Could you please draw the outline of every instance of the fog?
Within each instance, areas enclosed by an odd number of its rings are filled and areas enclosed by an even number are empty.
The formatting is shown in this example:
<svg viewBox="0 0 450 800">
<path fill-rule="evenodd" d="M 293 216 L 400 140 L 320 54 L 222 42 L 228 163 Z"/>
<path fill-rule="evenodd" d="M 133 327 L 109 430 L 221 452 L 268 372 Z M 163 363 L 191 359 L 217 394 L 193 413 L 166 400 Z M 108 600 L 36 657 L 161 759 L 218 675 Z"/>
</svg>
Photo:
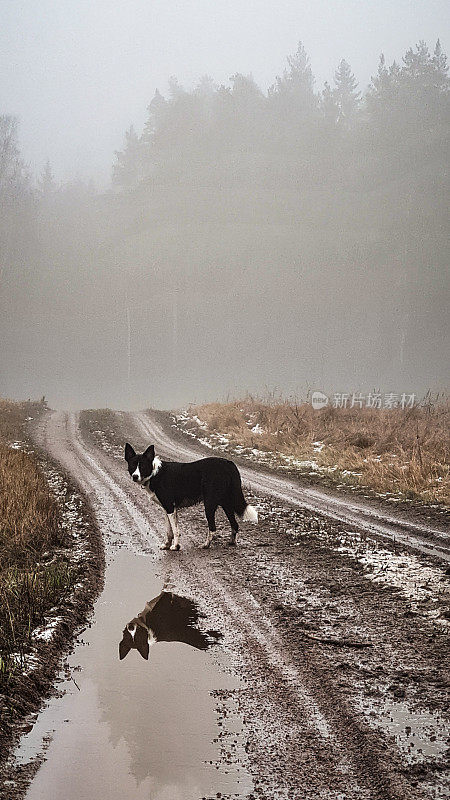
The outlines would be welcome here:
<svg viewBox="0 0 450 800">
<path fill-rule="evenodd" d="M 437 392 L 448 385 L 448 204 L 449 80 L 444 46 L 449 24 L 444 2 L 285 3 L 159 3 L 45 2 L 41 4 L 1 3 L 4 89 L 0 111 L 0 395 L 18 398 L 46 396 L 52 406 L 175 407 L 191 402 L 273 391 L 301 397 L 311 388 L 331 392 Z"/>
</svg>

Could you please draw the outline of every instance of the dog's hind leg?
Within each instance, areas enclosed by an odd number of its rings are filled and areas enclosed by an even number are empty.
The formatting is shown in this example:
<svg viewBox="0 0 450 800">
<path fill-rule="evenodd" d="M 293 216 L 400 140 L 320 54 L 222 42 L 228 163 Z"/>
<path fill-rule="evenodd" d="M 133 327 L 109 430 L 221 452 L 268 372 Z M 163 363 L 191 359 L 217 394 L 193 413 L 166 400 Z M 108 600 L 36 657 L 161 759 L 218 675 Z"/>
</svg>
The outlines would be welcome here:
<svg viewBox="0 0 450 800">
<path fill-rule="evenodd" d="M 166 542 L 162 545 L 160 549 L 167 550 L 171 547 L 173 539 L 173 534 L 172 527 L 169 516 L 166 511 Z"/>
<path fill-rule="evenodd" d="M 177 511 L 178 510 L 174 509 L 173 513 L 168 515 L 168 518 L 172 529 L 173 535 L 173 541 L 169 548 L 172 550 L 180 550 L 180 545 L 179 541 L 180 537 L 178 526 L 178 518 Z"/>
<path fill-rule="evenodd" d="M 217 508 L 217 504 L 205 504 L 205 511 L 208 523 L 208 534 L 204 544 L 202 546 L 203 550 L 209 548 L 212 541 L 213 535 L 216 531 L 215 518 L 215 513 Z"/>
<path fill-rule="evenodd" d="M 228 506 L 222 506 L 223 509 L 231 526 L 232 530 L 231 536 L 228 542 L 229 546 L 234 546 L 236 543 L 236 538 L 239 528 L 238 524 L 235 517 L 234 511 Z"/>
</svg>

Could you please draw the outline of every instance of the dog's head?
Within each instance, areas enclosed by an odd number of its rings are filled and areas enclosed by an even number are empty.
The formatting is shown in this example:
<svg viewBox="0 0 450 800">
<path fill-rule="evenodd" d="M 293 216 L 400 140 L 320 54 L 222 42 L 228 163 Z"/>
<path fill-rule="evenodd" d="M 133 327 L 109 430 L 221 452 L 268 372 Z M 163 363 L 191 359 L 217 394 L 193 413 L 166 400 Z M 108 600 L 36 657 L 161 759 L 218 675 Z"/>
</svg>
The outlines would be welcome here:
<svg viewBox="0 0 450 800">
<path fill-rule="evenodd" d="M 148 661 L 150 644 L 152 644 L 156 641 L 152 631 L 145 626 L 137 617 L 129 622 L 123 631 L 123 636 L 119 646 L 119 657 L 121 661 L 125 657 L 131 649 L 137 649 L 141 656 Z"/>
<path fill-rule="evenodd" d="M 161 464 L 160 458 L 155 457 L 155 452 L 154 445 L 150 445 L 143 454 L 137 454 L 130 444 L 126 442 L 125 449 L 125 456 L 128 466 L 128 470 L 134 481 L 140 484 L 144 482 L 157 472 Z"/>
</svg>

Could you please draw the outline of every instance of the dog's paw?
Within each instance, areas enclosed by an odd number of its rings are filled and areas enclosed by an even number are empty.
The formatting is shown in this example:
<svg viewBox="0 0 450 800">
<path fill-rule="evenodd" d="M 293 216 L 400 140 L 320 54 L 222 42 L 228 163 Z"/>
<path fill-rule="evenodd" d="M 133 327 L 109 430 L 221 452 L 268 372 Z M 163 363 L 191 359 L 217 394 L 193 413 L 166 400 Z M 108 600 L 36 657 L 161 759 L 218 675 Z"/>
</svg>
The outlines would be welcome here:
<svg viewBox="0 0 450 800">
<path fill-rule="evenodd" d="M 160 546 L 160 550 L 169 550 L 170 548 L 170 543 L 164 543 L 164 544 Z"/>
<path fill-rule="evenodd" d="M 170 546 L 170 550 L 173 551 L 179 551 L 180 549 L 180 544 L 173 544 Z"/>
<path fill-rule="evenodd" d="M 232 546 L 236 546 L 236 541 L 235 539 L 231 539 L 227 541 L 227 545 L 231 547 Z"/>
<path fill-rule="evenodd" d="M 200 545 L 200 549 L 209 549 L 210 547 L 210 542 L 205 542 L 204 544 Z"/>
</svg>

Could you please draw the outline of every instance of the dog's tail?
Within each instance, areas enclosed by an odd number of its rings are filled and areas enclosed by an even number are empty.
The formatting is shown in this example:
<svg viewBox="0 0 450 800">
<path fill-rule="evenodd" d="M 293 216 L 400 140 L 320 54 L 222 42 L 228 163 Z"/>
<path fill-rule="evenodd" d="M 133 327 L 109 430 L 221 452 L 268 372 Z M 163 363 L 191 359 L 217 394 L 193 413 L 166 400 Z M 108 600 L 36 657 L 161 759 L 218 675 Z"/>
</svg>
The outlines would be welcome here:
<svg viewBox="0 0 450 800">
<path fill-rule="evenodd" d="M 247 504 L 242 515 L 240 517 L 242 521 L 250 521 L 254 523 L 258 523 L 258 515 L 257 511 L 253 505 Z"/>
<path fill-rule="evenodd" d="M 233 463 L 232 480 L 232 497 L 234 510 L 238 517 L 243 521 L 250 521 L 256 523 L 258 522 L 258 515 L 256 509 L 251 505 L 247 503 L 243 494 L 242 489 L 241 478 L 237 467 Z"/>
</svg>

